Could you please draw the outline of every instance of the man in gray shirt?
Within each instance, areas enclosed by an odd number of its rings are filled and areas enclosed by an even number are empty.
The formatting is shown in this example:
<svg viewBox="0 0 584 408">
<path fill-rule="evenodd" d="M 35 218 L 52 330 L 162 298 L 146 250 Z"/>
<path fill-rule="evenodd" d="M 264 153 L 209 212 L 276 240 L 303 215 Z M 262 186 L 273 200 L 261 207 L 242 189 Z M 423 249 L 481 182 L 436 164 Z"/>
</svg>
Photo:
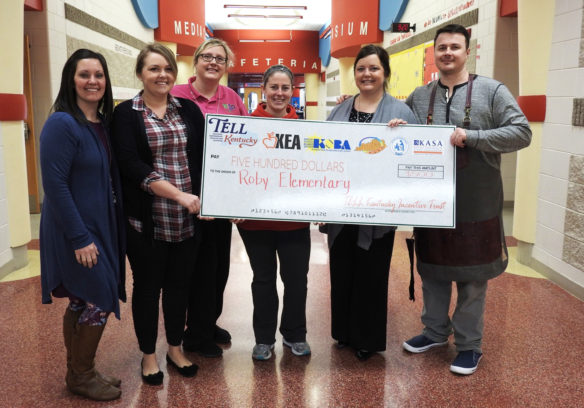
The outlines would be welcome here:
<svg viewBox="0 0 584 408">
<path fill-rule="evenodd" d="M 409 352 L 420 353 L 437 346 L 447 345 L 449 336 L 453 333 L 458 355 L 450 367 L 451 372 L 466 375 L 474 373 L 482 356 L 483 318 L 488 280 L 501 274 L 507 267 L 508 255 L 502 221 L 503 192 L 500 168 L 500 154 L 518 150 L 530 144 L 531 132 L 527 121 L 510 92 L 502 83 L 489 78 L 469 74 L 465 66 L 469 53 L 469 34 L 462 25 L 449 25 L 438 30 L 434 39 L 435 63 L 440 72 L 440 79 L 415 90 L 406 101 L 421 123 L 442 125 L 449 124 L 457 126 L 450 139 L 457 151 L 456 190 L 456 229 L 415 228 L 415 243 L 418 271 L 422 279 L 424 306 L 421 318 L 424 328 L 421 334 L 404 342 L 403 347 Z M 457 285 L 457 303 L 452 319 L 448 316 L 453 282 Z"/>
</svg>

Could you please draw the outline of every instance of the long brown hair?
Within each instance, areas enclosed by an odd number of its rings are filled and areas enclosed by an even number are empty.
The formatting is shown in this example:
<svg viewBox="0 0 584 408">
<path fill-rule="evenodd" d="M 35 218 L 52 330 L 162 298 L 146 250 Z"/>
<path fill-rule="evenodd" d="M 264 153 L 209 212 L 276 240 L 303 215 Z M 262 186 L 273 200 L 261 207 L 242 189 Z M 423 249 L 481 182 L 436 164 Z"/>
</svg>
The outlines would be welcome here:
<svg viewBox="0 0 584 408">
<path fill-rule="evenodd" d="M 104 95 L 98 105 L 98 110 L 104 123 L 109 123 L 113 110 L 113 100 L 111 84 L 109 73 L 106 61 L 102 54 L 86 49 L 78 49 L 70 56 L 63 67 L 59 92 L 51 108 L 50 112 L 66 112 L 73 116 L 77 122 L 82 123 L 88 122 L 87 118 L 79 108 L 77 104 L 77 97 L 74 79 L 77 68 L 78 62 L 83 59 L 97 59 L 101 64 L 106 80 L 106 85 Z"/>
</svg>

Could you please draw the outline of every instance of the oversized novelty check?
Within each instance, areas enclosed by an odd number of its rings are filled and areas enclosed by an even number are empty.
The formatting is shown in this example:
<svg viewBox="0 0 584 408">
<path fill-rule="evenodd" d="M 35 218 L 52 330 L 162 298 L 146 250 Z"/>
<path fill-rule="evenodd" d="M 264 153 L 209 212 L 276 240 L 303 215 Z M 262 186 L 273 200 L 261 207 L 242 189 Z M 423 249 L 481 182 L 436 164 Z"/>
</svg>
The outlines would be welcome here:
<svg viewBox="0 0 584 408">
<path fill-rule="evenodd" d="M 455 151 L 448 140 L 454 126 L 426 126 L 410 125 L 390 128 L 384 124 L 368 124 L 262 118 L 210 114 L 206 116 L 201 215 L 222 218 L 265 219 L 296 221 L 319 221 L 333 223 L 427 226 L 453 228 L 455 224 Z"/>
</svg>

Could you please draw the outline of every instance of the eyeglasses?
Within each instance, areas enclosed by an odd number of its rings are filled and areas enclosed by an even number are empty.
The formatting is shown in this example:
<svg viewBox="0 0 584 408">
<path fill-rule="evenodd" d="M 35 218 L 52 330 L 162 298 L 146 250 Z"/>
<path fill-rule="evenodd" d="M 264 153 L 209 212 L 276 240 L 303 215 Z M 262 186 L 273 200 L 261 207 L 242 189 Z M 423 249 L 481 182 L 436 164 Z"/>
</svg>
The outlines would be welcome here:
<svg viewBox="0 0 584 408">
<path fill-rule="evenodd" d="M 228 59 L 220 56 L 214 56 L 211 54 L 201 54 L 200 57 L 206 62 L 212 62 L 213 60 L 214 59 L 216 63 L 222 65 L 226 63 L 227 60 Z"/>
</svg>

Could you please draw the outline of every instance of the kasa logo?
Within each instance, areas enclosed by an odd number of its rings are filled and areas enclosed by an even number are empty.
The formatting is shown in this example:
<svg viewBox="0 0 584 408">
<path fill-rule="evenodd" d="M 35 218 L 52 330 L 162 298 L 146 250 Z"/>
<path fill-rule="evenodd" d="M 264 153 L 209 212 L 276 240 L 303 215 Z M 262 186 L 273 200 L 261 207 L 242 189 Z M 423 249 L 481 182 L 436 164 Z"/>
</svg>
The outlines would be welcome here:
<svg viewBox="0 0 584 408">
<path fill-rule="evenodd" d="M 443 147 L 442 141 L 438 140 L 414 140 L 414 147 Z"/>
<path fill-rule="evenodd" d="M 442 154 L 443 150 L 443 143 L 441 140 L 431 139 L 415 139 L 413 142 L 413 154 Z"/>
<path fill-rule="evenodd" d="M 285 134 L 279 134 L 274 132 L 270 132 L 262 141 L 265 147 L 269 149 L 293 149 L 300 150 L 300 139 L 299 135 Z"/>
<path fill-rule="evenodd" d="M 316 137 L 312 137 L 305 139 L 304 144 L 306 149 L 313 151 L 334 151 L 347 152 L 352 151 L 348 140 L 330 139 L 324 139 Z"/>
</svg>

